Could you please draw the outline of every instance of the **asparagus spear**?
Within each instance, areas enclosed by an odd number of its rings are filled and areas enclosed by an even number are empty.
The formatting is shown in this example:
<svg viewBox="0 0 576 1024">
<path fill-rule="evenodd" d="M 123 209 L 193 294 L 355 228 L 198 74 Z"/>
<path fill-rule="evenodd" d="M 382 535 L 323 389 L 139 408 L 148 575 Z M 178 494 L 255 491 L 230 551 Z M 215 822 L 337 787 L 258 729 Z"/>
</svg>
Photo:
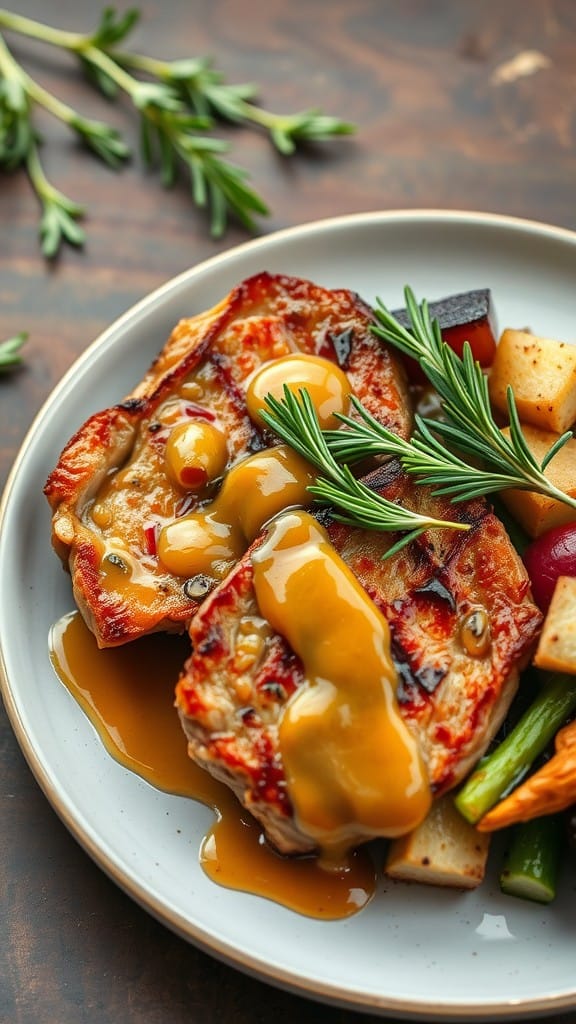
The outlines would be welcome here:
<svg viewBox="0 0 576 1024">
<path fill-rule="evenodd" d="M 500 876 L 500 887 L 504 893 L 541 903 L 549 903 L 555 898 L 563 830 L 561 815 L 551 815 L 531 820 L 516 826 L 513 832 L 510 846 L 506 854 Z"/>
<path fill-rule="evenodd" d="M 466 820 L 474 824 L 508 791 L 522 779 L 538 755 L 542 753 L 570 714 L 576 709 L 576 676 L 550 673 L 544 677 L 541 690 L 514 728 L 497 748 L 481 761 L 455 798 L 455 805 Z"/>
</svg>

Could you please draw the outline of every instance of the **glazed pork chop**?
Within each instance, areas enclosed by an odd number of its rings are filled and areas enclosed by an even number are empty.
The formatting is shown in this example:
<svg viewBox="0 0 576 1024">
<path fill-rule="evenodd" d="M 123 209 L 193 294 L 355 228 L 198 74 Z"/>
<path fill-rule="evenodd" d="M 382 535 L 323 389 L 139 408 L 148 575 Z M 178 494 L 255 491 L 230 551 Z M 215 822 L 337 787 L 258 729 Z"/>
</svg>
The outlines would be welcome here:
<svg viewBox="0 0 576 1024">
<path fill-rule="evenodd" d="M 422 754 L 434 796 L 453 788 L 485 750 L 503 720 L 516 689 L 519 672 L 528 659 L 542 618 L 533 602 L 526 574 L 501 523 L 482 499 L 453 506 L 410 481 L 394 461 L 365 478 L 368 485 L 387 498 L 444 519 L 456 518 L 471 525 L 469 531 L 429 530 L 385 562 L 381 557 L 398 537 L 341 525 L 321 511 L 330 541 L 389 624 L 400 713 Z M 287 704 L 306 682 L 302 663 L 286 641 L 263 617 L 256 598 L 252 556 L 262 542 L 262 536 L 199 610 L 189 627 L 193 650 L 177 685 L 177 706 L 188 741 L 189 756 L 229 786 L 263 826 L 268 839 L 282 853 L 312 852 L 317 844 L 295 821 L 279 741 L 279 727 Z"/>
<path fill-rule="evenodd" d="M 228 472 L 245 457 L 276 442 L 250 417 L 246 404 L 246 381 L 264 364 L 296 352 L 328 359 L 345 373 L 355 394 L 382 423 L 407 437 L 412 421 L 403 372 L 393 355 L 371 333 L 372 313 L 356 294 L 346 290 L 329 290 L 300 279 L 262 272 L 239 285 L 210 311 L 180 322 L 143 379 L 122 402 L 91 417 L 70 440 L 46 484 L 45 493 L 53 512 L 52 543 L 71 574 L 76 602 L 101 647 L 114 646 L 156 630 L 182 631 L 218 576 L 196 572 L 165 543 L 163 556 L 160 542 L 164 528 L 209 503 Z M 188 467 L 182 454 L 182 437 L 196 430 L 211 471 Z M 219 576 L 234 563 L 222 556 Z"/>
</svg>

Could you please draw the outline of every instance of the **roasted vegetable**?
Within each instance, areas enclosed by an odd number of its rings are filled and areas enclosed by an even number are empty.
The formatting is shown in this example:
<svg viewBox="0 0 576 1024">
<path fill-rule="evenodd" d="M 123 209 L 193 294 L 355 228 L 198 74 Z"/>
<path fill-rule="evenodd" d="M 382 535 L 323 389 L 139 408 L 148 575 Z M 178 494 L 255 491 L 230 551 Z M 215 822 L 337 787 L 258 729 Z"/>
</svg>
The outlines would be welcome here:
<svg viewBox="0 0 576 1024">
<path fill-rule="evenodd" d="M 576 577 L 576 522 L 552 528 L 527 546 L 521 554 L 531 580 L 532 590 L 535 601 L 543 611 L 547 611 L 551 601 L 557 581 L 560 576 Z"/>
<path fill-rule="evenodd" d="M 389 877 L 399 880 L 470 889 L 479 885 L 483 881 L 489 848 L 488 835 L 480 833 L 463 819 L 455 809 L 450 795 L 435 801 L 425 821 L 413 832 L 394 841 L 390 845 L 384 871 Z"/>
<path fill-rule="evenodd" d="M 550 674 L 544 681 L 539 693 L 513 729 L 496 749 L 480 763 L 457 795 L 455 802 L 460 813 L 471 823 L 479 822 L 490 808 L 494 806 L 504 793 L 523 778 L 535 760 L 546 748 L 559 728 L 576 708 L 576 677 Z M 479 827 L 485 827 L 485 818 Z"/>
<path fill-rule="evenodd" d="M 551 496 L 528 490 L 509 489 L 502 492 L 502 499 L 512 514 L 531 538 L 537 538 L 552 528 L 569 523 L 576 523 L 576 513 L 573 507 L 557 500 Z M 549 480 L 556 488 L 572 497 L 576 497 L 576 439 L 569 439 L 546 465 L 546 474 Z M 529 449 L 540 465 L 561 435 L 544 431 L 530 425 L 523 425 L 523 434 Z M 503 432 L 506 436 L 510 436 L 509 428 L 505 428 Z"/>
<path fill-rule="evenodd" d="M 541 903 L 550 903 L 555 897 L 562 842 L 562 823 L 559 815 L 535 819 L 517 826 L 512 836 L 510 846 L 505 857 L 500 877 L 500 887 L 505 894 L 519 897 Z"/>
<path fill-rule="evenodd" d="M 430 318 L 438 320 L 443 338 L 461 358 L 465 341 L 469 341 L 473 356 L 484 368 L 490 366 L 494 358 L 496 347 L 496 337 L 495 318 L 489 289 L 480 289 L 450 296 L 429 304 Z M 415 384 L 426 383 L 426 378 L 415 360 L 405 356 L 410 381 Z M 410 314 L 407 309 L 399 309 L 392 314 L 403 327 L 410 328 L 411 324 Z"/>
<path fill-rule="evenodd" d="M 576 346 L 551 339 L 538 337 L 525 331 L 505 330 L 500 338 L 489 379 L 490 398 L 495 408 L 506 416 L 508 412 L 507 391 L 512 386 L 519 416 L 523 423 L 529 423 L 542 430 L 562 433 L 571 427 L 576 419 Z"/>
<path fill-rule="evenodd" d="M 539 770 L 482 818 L 477 827 L 483 831 L 490 831 L 523 821 L 529 821 L 543 815 L 555 813 L 566 809 L 576 802 L 576 719 L 560 730 L 556 736 L 554 756 Z"/>
<path fill-rule="evenodd" d="M 538 667 L 576 675 L 576 576 L 567 577 L 563 576 L 558 579 L 552 600 L 544 624 L 535 656 L 533 661 Z"/>
</svg>

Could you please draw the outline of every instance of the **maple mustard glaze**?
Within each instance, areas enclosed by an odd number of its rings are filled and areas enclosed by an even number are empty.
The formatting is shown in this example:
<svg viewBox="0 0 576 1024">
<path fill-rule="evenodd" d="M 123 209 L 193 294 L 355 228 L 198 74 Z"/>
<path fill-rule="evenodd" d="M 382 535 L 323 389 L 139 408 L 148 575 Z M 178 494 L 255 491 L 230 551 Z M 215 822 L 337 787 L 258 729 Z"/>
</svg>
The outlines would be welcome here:
<svg viewBox="0 0 576 1024">
<path fill-rule="evenodd" d="M 222 579 L 260 531 L 263 524 L 286 507 L 308 503 L 307 486 L 313 482 L 314 476 L 309 464 L 286 446 L 280 445 L 275 448 L 264 450 L 239 462 L 229 470 L 215 499 L 203 508 L 173 521 L 162 529 L 158 543 L 158 556 L 164 567 L 175 575 L 191 577 L 200 573 L 206 573 Z"/>
<path fill-rule="evenodd" d="M 153 415 L 126 464 L 106 478 L 96 498 L 86 509 L 86 520 L 101 537 L 100 585 L 128 601 L 133 592 L 140 604 L 153 605 L 158 599 L 158 582 L 167 574 L 185 579 L 203 576 L 222 579 L 259 532 L 265 522 L 284 508 L 309 503 L 308 485 L 314 481 L 311 467 L 284 445 L 241 458 L 234 457 L 234 442 L 227 434 L 226 411 L 208 365 L 204 363 Z M 284 381 L 293 389 L 307 387 L 317 408 L 322 426 L 336 425 L 335 413 L 349 411 L 350 383 L 340 367 L 321 357 L 296 353 L 266 361 L 244 380 L 247 408 L 257 427 L 262 428 L 260 414 L 266 392 L 281 396 Z M 143 522 L 141 509 L 143 498 L 145 516 Z"/>
<path fill-rule="evenodd" d="M 311 466 L 284 445 L 246 457 L 228 469 L 217 497 L 207 505 L 165 525 L 158 536 L 158 555 L 161 565 L 174 575 L 191 577 L 203 573 L 222 579 L 259 532 L 264 523 L 287 507 L 310 503 L 306 487 L 314 481 Z M 339 424 L 334 414 L 348 411 L 351 389 L 347 376 L 337 365 L 320 357 L 303 354 L 291 354 L 267 362 L 250 376 L 246 384 L 246 404 L 251 418 L 258 426 L 262 426 L 260 415 L 267 393 L 282 398 L 284 384 L 296 391 L 304 387 L 308 390 L 322 427 L 335 427 Z M 224 471 L 226 460 L 225 438 L 214 424 L 203 422 L 174 426 L 167 444 L 166 461 L 170 477 L 181 486 L 195 490 Z"/>
<path fill-rule="evenodd" d="M 214 809 L 217 819 L 202 840 L 198 856 L 203 870 L 214 881 L 225 886 L 264 896 L 306 915 L 326 919 L 345 918 L 359 911 L 371 899 L 376 883 L 374 864 L 365 849 L 350 856 L 344 870 L 337 874 L 321 870 L 314 857 L 289 859 L 276 855 L 263 840 L 261 830 L 253 818 L 243 810 L 231 791 L 193 763 L 187 755 L 185 737 L 174 707 L 174 684 L 189 649 L 187 638 L 155 634 L 118 648 L 98 649 L 96 641 L 77 611 L 56 622 L 49 637 L 51 661 L 60 679 L 91 720 L 108 752 L 120 763 L 157 788 L 204 803 Z M 184 844 L 189 844 L 189 827 L 192 817 L 184 803 L 178 818 Z"/>
<path fill-rule="evenodd" d="M 340 424 L 334 413 L 345 413 L 348 409 L 351 392 L 351 385 L 345 373 L 334 363 L 321 357 L 303 354 L 287 355 L 267 363 L 256 371 L 249 379 L 246 394 L 246 400 L 249 413 L 254 422 L 261 425 L 260 412 L 266 408 L 265 398 L 268 394 L 280 400 L 283 396 L 285 384 L 294 394 L 305 387 L 308 392 L 316 411 L 321 429 L 336 429 Z"/>
<path fill-rule="evenodd" d="M 173 428 L 167 440 L 165 458 L 168 472 L 176 484 L 184 490 L 196 491 L 205 486 L 208 482 L 218 478 L 224 472 L 228 459 L 228 450 L 224 433 L 211 423 L 200 419 L 195 421 L 180 424 Z"/>
<path fill-rule="evenodd" d="M 396 679 L 391 657 L 388 624 L 329 541 L 324 530 L 309 513 L 287 512 L 269 525 L 267 540 L 252 553 L 255 590 L 260 611 L 302 659 L 306 681 L 287 705 L 280 724 L 279 743 L 291 800 L 300 828 L 317 841 L 325 861 L 338 863 L 344 849 L 376 836 L 392 837 L 409 832 L 425 818 L 431 803 L 430 789 L 418 746 L 400 716 L 395 697 Z"/>
</svg>

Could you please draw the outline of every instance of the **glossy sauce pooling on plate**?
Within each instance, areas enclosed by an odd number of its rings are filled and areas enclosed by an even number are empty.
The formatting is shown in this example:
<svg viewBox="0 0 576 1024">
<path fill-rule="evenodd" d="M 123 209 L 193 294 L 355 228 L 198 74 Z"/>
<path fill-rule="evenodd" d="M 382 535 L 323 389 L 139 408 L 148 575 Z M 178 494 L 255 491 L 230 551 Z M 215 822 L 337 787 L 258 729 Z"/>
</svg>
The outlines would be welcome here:
<svg viewBox="0 0 576 1024">
<path fill-rule="evenodd" d="M 252 553 L 256 597 L 261 614 L 286 640 L 303 662 L 305 681 L 287 704 L 280 723 L 279 740 L 291 803 L 302 831 L 316 840 L 326 862 L 338 862 L 344 851 L 358 843 L 377 836 L 394 837 L 411 831 L 423 820 L 432 804 L 424 763 L 415 742 L 399 712 L 396 700 L 396 673 L 390 653 L 390 636 L 387 622 L 330 543 L 326 532 L 309 513 L 302 511 L 285 512 L 269 525 L 265 542 Z"/>
<path fill-rule="evenodd" d="M 307 916 L 329 919 L 345 918 L 357 912 L 368 902 L 375 888 L 375 870 L 367 851 L 351 853 L 343 870 L 336 872 L 323 871 L 314 858 L 288 859 L 276 855 L 264 841 L 259 827 L 228 790 L 195 765 L 187 756 L 185 739 L 174 706 L 174 685 L 188 646 L 185 639 L 155 635 L 120 648 L 101 651 L 78 613 L 71 613 L 53 627 L 50 639 L 51 660 L 59 677 L 90 718 L 107 749 L 116 760 L 161 790 L 198 800 L 214 808 L 218 819 L 202 841 L 199 857 L 204 871 L 217 883 L 270 898 Z"/>
</svg>

